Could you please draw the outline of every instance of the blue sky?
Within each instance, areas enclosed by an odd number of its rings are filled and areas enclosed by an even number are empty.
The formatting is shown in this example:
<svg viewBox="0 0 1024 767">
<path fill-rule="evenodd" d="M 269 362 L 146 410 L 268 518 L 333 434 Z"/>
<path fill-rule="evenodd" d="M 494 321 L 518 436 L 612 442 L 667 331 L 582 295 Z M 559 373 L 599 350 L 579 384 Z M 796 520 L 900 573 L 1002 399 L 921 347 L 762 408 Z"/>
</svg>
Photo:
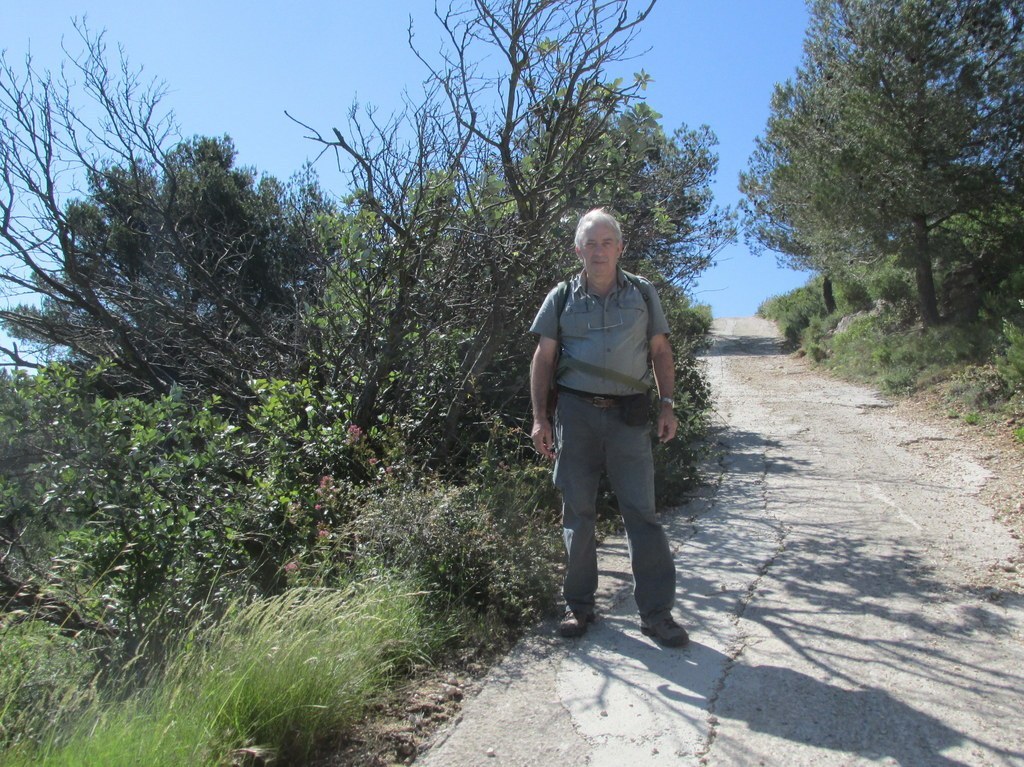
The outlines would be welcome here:
<svg viewBox="0 0 1024 767">
<path fill-rule="evenodd" d="M 70 20 L 85 15 L 92 30 L 104 30 L 111 51 L 120 44 L 133 65 L 143 67 L 146 75 L 164 81 L 169 91 L 164 104 L 174 111 L 184 135 L 231 135 L 243 164 L 285 179 L 319 151 L 284 111 L 324 131 L 343 126 L 352 101 L 376 105 L 385 115 L 398 107 L 403 90 L 417 94 L 426 71 L 407 46 L 407 30 L 411 16 L 418 44 L 428 53 L 437 49 L 440 28 L 433 16 L 434 0 L 293 0 L 290 4 L 233 0 L 185 0 L 156 4 L 119 0 L 6 0 L 1 45 L 11 63 L 18 63 L 30 49 L 38 68 L 58 65 L 62 37 L 74 51 L 81 49 Z M 679 126 L 708 124 L 719 137 L 720 166 L 714 187 L 717 204 L 734 206 L 738 200 L 737 179 L 766 123 L 773 84 L 792 77 L 800 61 L 807 13 L 803 0 L 659 0 L 634 44 L 628 71 L 643 69 L 654 78 L 646 96 L 669 133 Z M 711 305 L 715 317 L 751 315 L 764 299 L 802 285 L 809 275 L 778 267 L 772 254 L 754 257 L 742 243 L 722 251 L 716 266 L 702 277 L 695 289 L 695 300 Z M 326 188 L 342 191 L 331 158 L 325 157 L 316 165 Z"/>
</svg>

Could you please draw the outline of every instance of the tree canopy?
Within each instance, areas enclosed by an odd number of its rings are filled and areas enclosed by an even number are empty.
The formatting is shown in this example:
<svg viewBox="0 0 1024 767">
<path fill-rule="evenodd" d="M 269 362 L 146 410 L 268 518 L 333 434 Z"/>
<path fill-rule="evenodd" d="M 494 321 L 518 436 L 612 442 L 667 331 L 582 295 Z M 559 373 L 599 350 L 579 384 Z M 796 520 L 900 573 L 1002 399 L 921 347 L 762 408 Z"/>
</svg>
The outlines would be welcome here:
<svg viewBox="0 0 1024 767">
<path fill-rule="evenodd" d="M 11 307 L 0 313 L 11 333 L 45 350 L 60 350 L 74 364 L 115 363 L 107 382 L 121 391 L 165 394 L 177 386 L 199 397 L 216 394 L 236 404 L 250 395 L 246 378 L 284 375 L 302 366 L 302 307 L 315 299 L 316 274 L 324 268 L 324 255 L 315 241 L 314 220 L 331 209 L 309 175 L 287 186 L 238 166 L 230 138 L 175 139 L 172 117 L 161 109 L 162 90 L 142 83 L 139 72 L 110 70 L 102 36 L 90 37 L 83 31 L 86 53 L 74 63 L 88 101 L 77 105 L 69 80 L 28 70 L 23 77 L 5 60 L 0 68 L 0 168 L 3 172 L 0 233 L 5 266 L 0 277 L 8 294 L 28 290 L 41 298 L 40 306 Z"/>
<path fill-rule="evenodd" d="M 794 265 L 832 274 L 889 259 L 914 276 L 921 320 L 930 325 L 940 321 L 935 269 L 948 273 L 962 265 L 970 268 L 986 255 L 968 247 L 959 231 L 965 219 L 980 220 L 1001 206 L 1019 203 L 1024 137 L 1020 127 L 1024 116 L 1024 4 L 1002 0 L 818 0 L 812 5 L 803 63 L 795 78 L 775 88 L 770 119 L 740 184 L 747 198 L 746 228 L 750 241 L 780 252 Z"/>
<path fill-rule="evenodd" d="M 180 391 L 196 403 L 214 395 L 226 411 L 242 415 L 268 380 L 305 380 L 345 406 L 339 416 L 365 430 L 399 422 L 415 452 L 443 462 L 471 428 L 522 410 L 530 317 L 551 285 L 577 266 L 572 250 L 574 221 L 590 207 L 607 206 L 619 213 L 628 242 L 627 265 L 681 295 L 734 233 L 732 213 L 714 206 L 709 185 L 717 166 L 714 135 L 708 128 L 665 130 L 643 97 L 650 75 L 612 76 L 654 3 L 521 0 L 497 3 L 474 0 L 434 11 L 447 43 L 433 58 L 417 51 L 428 73 L 423 95 L 389 118 L 353 107 L 345 124 L 324 131 L 305 124 L 307 136 L 338 155 L 348 186 L 332 201 L 308 168 L 286 184 L 239 166 L 230 137 L 181 137 L 158 84 L 148 83 L 124 61 L 112 67 L 102 37 L 79 27 L 84 53 L 70 62 L 76 80 L 2 63 L 0 77 L 3 273 L 7 294 L 25 290 L 42 297 L 40 306 L 8 307 L 0 315 L 12 335 L 83 368 L 109 361 L 100 380 L 110 391 L 157 396 Z"/>
</svg>

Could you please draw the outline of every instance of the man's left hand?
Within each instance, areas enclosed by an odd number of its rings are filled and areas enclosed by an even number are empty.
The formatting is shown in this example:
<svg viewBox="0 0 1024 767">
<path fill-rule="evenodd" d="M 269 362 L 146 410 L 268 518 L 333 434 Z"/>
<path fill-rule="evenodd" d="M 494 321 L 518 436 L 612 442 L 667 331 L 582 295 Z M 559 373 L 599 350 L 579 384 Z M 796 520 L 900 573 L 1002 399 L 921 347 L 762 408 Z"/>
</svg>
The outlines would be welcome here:
<svg viewBox="0 0 1024 767">
<path fill-rule="evenodd" d="M 662 403 L 656 423 L 657 431 L 657 435 L 661 443 L 665 443 L 671 440 L 676 436 L 678 425 L 672 406 L 666 403 Z"/>
</svg>

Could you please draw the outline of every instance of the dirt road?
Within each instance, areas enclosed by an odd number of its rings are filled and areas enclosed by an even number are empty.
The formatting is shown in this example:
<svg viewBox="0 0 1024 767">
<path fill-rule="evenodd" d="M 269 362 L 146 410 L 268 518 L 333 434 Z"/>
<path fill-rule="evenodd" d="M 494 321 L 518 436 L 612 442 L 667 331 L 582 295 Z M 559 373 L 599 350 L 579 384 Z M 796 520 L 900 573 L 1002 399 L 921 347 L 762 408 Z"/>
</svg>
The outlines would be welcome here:
<svg viewBox="0 0 1024 767">
<path fill-rule="evenodd" d="M 1019 546 L 982 500 L 981 490 L 990 477 L 983 460 L 941 427 L 901 418 L 875 393 L 823 377 L 779 351 L 773 325 L 758 319 L 716 320 L 716 342 L 706 361 L 717 400 L 718 475 L 710 487 L 665 519 L 679 567 L 678 614 L 691 630 L 692 644 L 680 650 L 660 649 L 638 631 L 623 541 L 609 541 L 601 550 L 601 619 L 582 640 L 556 640 L 552 623 L 524 642 L 492 673 L 455 722 L 415 764 L 429 767 L 484 765 L 631 767 L 666 765 L 903 765 L 1024 765 L 1024 598 L 994 584 L 991 572 L 1011 573 L 1020 555 Z"/>
</svg>

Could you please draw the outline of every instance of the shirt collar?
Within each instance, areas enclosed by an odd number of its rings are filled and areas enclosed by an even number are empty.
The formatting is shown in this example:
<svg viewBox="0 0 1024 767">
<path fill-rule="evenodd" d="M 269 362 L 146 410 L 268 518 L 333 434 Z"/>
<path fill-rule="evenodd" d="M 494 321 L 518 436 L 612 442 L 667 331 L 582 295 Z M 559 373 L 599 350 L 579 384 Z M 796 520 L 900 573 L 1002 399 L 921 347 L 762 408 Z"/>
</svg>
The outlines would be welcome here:
<svg viewBox="0 0 1024 767">
<path fill-rule="evenodd" d="M 573 281 L 573 286 L 574 292 L 581 291 L 585 296 L 588 292 L 588 279 L 584 268 L 576 276 Z M 621 267 L 616 266 L 616 289 L 622 289 L 627 281 Z"/>
</svg>

